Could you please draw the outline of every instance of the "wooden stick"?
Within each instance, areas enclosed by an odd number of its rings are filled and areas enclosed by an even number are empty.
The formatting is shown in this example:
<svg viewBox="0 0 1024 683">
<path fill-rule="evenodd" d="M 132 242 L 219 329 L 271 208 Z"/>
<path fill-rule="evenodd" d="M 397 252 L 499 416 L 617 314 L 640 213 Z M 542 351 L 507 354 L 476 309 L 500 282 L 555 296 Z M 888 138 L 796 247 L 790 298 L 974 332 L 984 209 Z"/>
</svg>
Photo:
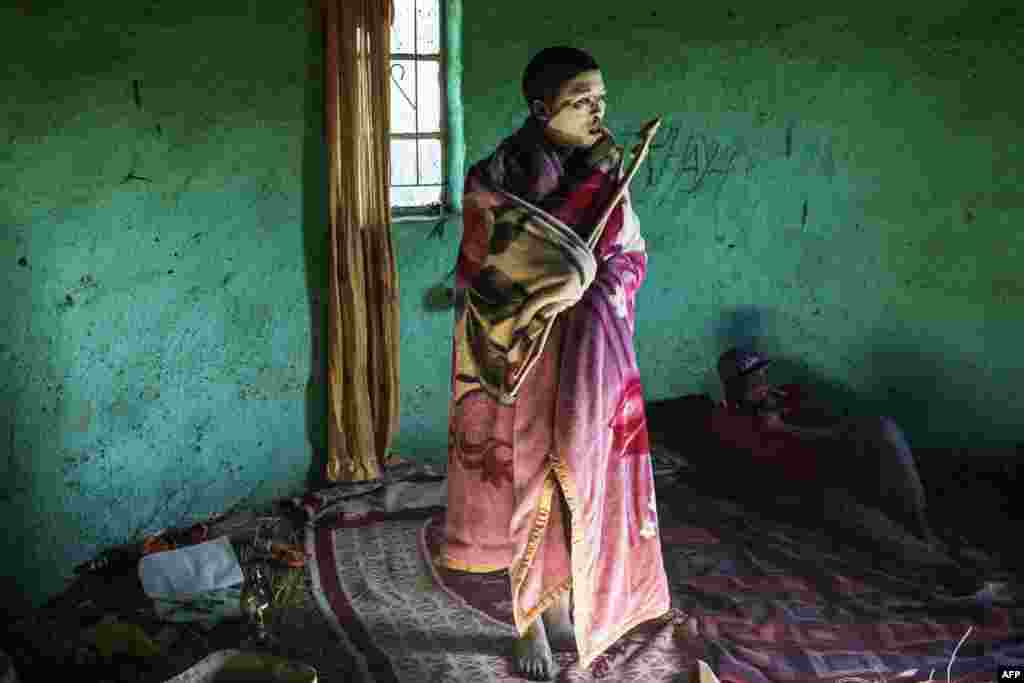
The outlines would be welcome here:
<svg viewBox="0 0 1024 683">
<path fill-rule="evenodd" d="M 640 133 L 643 138 L 635 154 L 626 177 L 622 180 L 588 240 L 588 246 L 592 249 L 596 246 L 614 209 L 625 194 L 632 180 L 646 156 L 656 133 L 662 122 L 662 117 L 658 117 L 645 125 Z"/>
</svg>

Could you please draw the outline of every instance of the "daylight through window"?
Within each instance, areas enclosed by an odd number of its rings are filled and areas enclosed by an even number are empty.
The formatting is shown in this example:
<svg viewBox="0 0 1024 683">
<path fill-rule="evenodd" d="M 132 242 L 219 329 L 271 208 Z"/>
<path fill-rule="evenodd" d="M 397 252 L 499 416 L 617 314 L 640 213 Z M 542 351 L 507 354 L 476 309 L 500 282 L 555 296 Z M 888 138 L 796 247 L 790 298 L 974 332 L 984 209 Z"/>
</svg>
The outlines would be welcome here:
<svg viewBox="0 0 1024 683">
<path fill-rule="evenodd" d="M 443 23 L 440 0 L 394 0 L 395 14 L 391 37 L 390 95 L 391 99 L 391 175 L 390 204 L 395 209 L 424 209 L 437 206 L 443 203 L 445 171 L 445 132 L 444 73 L 442 56 L 443 36 Z"/>
</svg>

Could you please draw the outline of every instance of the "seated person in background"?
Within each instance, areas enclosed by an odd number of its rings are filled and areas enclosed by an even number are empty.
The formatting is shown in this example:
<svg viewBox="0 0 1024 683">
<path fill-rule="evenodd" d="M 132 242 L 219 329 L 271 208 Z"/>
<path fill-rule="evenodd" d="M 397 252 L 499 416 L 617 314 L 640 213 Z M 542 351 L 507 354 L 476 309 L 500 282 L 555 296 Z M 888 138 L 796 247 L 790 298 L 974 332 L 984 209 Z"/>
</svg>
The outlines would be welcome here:
<svg viewBox="0 0 1024 683">
<path fill-rule="evenodd" d="M 712 411 L 711 428 L 721 445 L 742 456 L 764 482 L 772 482 L 790 493 L 829 495 L 830 491 L 843 490 L 860 503 L 877 509 L 931 546 L 941 546 L 927 521 L 924 491 L 907 439 L 892 419 L 885 417 L 853 419 L 835 418 L 811 402 L 809 393 L 798 385 L 771 386 L 767 376 L 768 358 L 751 350 L 732 348 L 720 357 L 717 368 L 726 399 Z"/>
</svg>

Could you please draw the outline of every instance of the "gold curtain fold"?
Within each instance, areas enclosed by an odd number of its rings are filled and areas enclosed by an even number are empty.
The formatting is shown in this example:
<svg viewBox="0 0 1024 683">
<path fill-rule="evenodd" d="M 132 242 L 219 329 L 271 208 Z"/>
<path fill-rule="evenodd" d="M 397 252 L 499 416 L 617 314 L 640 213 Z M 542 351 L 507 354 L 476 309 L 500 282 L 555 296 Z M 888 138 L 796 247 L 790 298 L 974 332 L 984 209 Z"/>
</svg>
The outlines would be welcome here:
<svg viewBox="0 0 1024 683">
<path fill-rule="evenodd" d="M 329 148 L 329 224 L 328 442 L 327 477 L 329 481 L 354 481 L 380 477 L 382 463 L 399 423 L 399 327 L 398 280 L 390 231 L 389 183 L 390 179 L 389 137 L 390 119 L 390 30 L 394 13 L 392 0 L 326 0 L 324 15 L 325 33 L 325 100 L 327 141 Z"/>
</svg>

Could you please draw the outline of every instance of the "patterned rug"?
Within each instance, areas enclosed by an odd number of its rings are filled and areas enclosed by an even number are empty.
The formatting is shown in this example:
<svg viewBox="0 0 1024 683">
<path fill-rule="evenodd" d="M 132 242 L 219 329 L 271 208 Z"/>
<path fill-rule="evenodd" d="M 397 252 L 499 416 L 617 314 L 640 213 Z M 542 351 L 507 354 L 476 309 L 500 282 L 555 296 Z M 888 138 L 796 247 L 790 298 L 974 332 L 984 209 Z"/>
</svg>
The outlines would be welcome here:
<svg viewBox="0 0 1024 683">
<path fill-rule="evenodd" d="M 559 681 L 687 681 L 697 659 L 708 662 L 722 683 L 814 682 L 871 683 L 945 681 L 988 683 L 999 665 L 1024 665 L 1024 609 L 994 589 L 959 597 L 944 591 L 923 571 L 882 569 L 870 555 L 836 543 L 834 538 L 758 517 L 732 503 L 705 497 L 685 487 L 661 495 L 662 540 L 676 609 L 665 619 L 639 626 L 586 671 L 576 669 L 573 654 L 558 655 Z M 435 505 L 395 511 L 382 504 L 363 505 L 322 517 L 307 535 L 315 591 L 324 613 L 358 656 L 364 681 L 424 683 L 428 681 L 518 681 L 509 670 L 508 652 L 515 633 L 511 625 L 509 578 L 504 572 L 472 575 L 437 568 L 431 561 L 439 545 L 444 509 Z M 696 618 L 699 637 L 687 636 L 685 614 Z"/>
<path fill-rule="evenodd" d="M 437 544 L 442 509 L 430 508 L 388 513 L 376 512 L 335 517 L 309 532 L 315 584 L 323 609 L 360 656 L 364 681 L 424 683 L 428 681 L 499 683 L 523 680 L 510 672 L 508 655 L 515 634 L 511 622 L 511 598 L 506 574 L 469 576 L 437 569 L 429 559 Z M 558 681 L 626 680 L 647 683 L 678 681 L 691 669 L 692 657 L 675 643 L 675 632 L 682 622 L 680 615 L 676 614 L 638 627 L 584 672 L 574 667 L 575 655 L 557 654 Z"/>
</svg>

